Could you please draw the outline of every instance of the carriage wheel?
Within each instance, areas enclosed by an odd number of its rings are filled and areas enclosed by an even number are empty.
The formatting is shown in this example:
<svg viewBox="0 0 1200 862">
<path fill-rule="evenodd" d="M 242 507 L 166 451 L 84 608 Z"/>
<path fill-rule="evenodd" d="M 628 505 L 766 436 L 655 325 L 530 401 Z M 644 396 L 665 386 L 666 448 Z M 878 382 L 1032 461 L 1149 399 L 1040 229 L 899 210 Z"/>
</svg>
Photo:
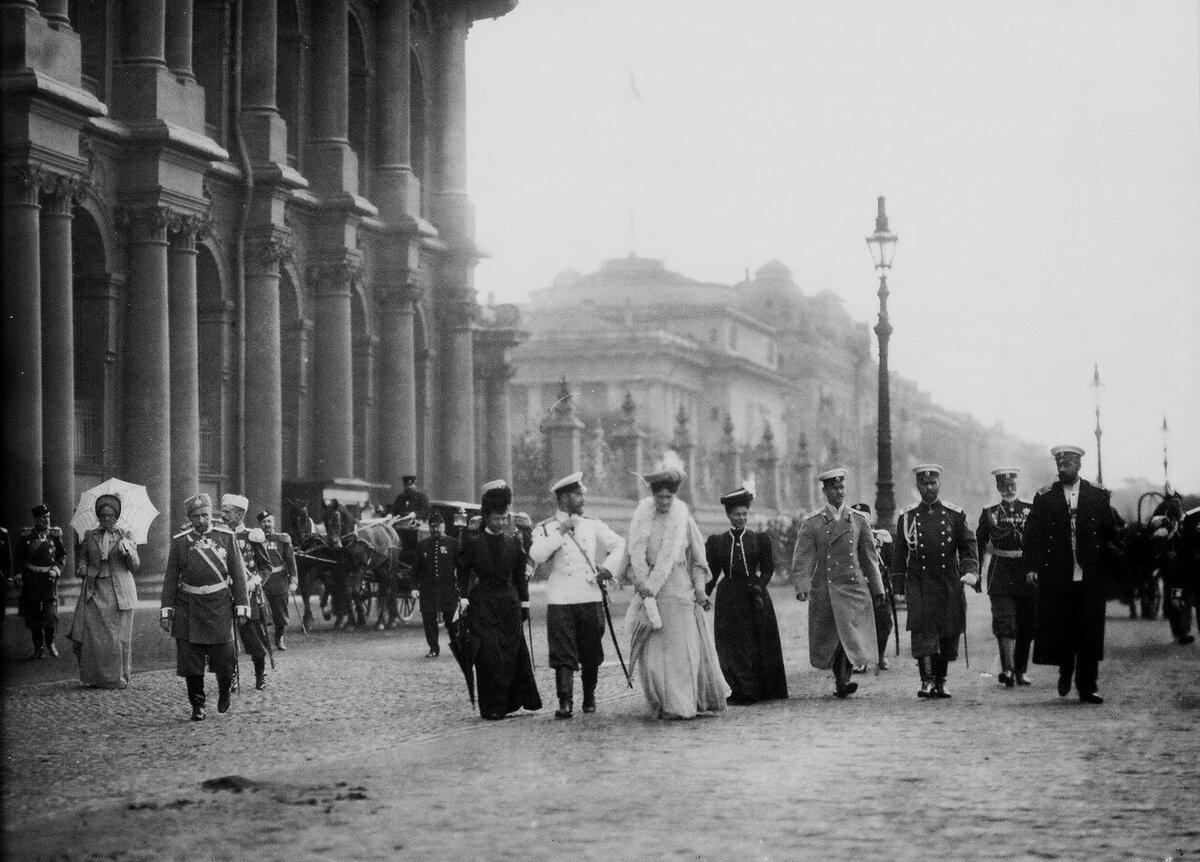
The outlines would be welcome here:
<svg viewBox="0 0 1200 862">
<path fill-rule="evenodd" d="M 401 596 L 399 600 L 399 614 L 401 619 L 406 622 L 411 622 L 417 614 L 418 604 L 417 595 L 411 592 Z"/>
</svg>

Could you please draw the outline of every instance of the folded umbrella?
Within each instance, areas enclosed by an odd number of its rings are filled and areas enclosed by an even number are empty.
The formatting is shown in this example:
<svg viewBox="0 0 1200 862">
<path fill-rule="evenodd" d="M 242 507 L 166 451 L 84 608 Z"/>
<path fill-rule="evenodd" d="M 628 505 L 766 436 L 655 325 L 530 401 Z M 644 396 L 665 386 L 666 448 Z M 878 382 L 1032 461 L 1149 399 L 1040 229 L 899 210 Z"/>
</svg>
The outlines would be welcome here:
<svg viewBox="0 0 1200 862">
<path fill-rule="evenodd" d="M 461 612 L 457 612 L 455 618 L 457 622 L 456 634 L 450 638 L 449 644 L 452 653 L 462 671 L 467 684 L 468 692 L 472 706 L 476 706 L 474 662 L 478 652 L 478 642 L 470 633 L 466 618 Z"/>
</svg>

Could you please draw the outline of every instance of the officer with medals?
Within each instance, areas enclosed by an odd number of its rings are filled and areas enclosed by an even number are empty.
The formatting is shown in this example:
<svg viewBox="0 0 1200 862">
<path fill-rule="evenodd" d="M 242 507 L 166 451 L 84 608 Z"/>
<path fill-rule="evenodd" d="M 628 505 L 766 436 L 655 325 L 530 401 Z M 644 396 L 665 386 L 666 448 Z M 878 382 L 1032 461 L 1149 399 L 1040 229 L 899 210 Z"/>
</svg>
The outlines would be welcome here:
<svg viewBox="0 0 1200 862">
<path fill-rule="evenodd" d="M 1036 615 L 1036 587 L 1027 582 L 1023 556 L 1023 530 L 1031 505 L 1017 497 L 1017 479 L 1021 471 L 1013 466 L 991 470 L 1001 501 L 982 510 L 976 532 L 979 557 L 985 564 L 988 596 L 991 604 L 993 633 L 997 639 L 1002 670 L 997 680 L 1007 687 L 1031 685 L 1027 673 Z"/>
<path fill-rule="evenodd" d="M 273 622 L 275 649 L 285 651 L 286 647 L 282 639 L 289 617 L 288 598 L 298 583 L 298 574 L 291 537 L 287 534 L 277 531 L 275 517 L 265 509 L 256 516 L 263 534 L 263 545 L 271 571 L 264 582 L 263 589 Z"/>
<path fill-rule="evenodd" d="M 20 589 L 19 612 L 31 634 L 33 649 L 30 659 L 44 659 L 47 651 L 55 658 L 58 654 L 54 640 L 58 619 L 58 581 L 67 555 L 60 527 L 51 526 L 49 508 L 43 503 L 31 509 L 35 525 L 23 529 L 17 547 L 16 584 Z"/>
<path fill-rule="evenodd" d="M 456 539 L 445 535 L 444 517 L 434 509 L 428 519 L 430 535 L 416 543 L 414 574 L 417 581 L 419 602 L 428 649 L 427 658 L 436 658 L 440 653 L 438 629 L 438 617 L 440 613 L 451 642 L 459 635 L 455 617 L 458 607 L 458 594 L 456 566 L 461 546 Z"/>
<path fill-rule="evenodd" d="M 904 510 L 898 518 L 892 569 L 898 593 L 902 582 L 907 599 L 907 629 L 911 634 L 912 655 L 917 659 L 921 682 L 917 697 L 937 699 L 952 697 L 945 686 L 949 662 L 957 659 L 959 638 L 966 630 L 966 601 L 963 584 L 980 591 L 976 537 L 969 527 L 966 514 L 960 507 L 940 500 L 940 477 L 944 468 L 935 464 L 923 464 L 913 469 L 921 500 Z"/>
<path fill-rule="evenodd" d="M 236 661 L 233 637 L 233 620 L 246 621 L 249 615 L 246 576 L 242 556 L 232 531 L 225 526 L 214 522 L 212 502 L 208 494 L 200 493 L 188 499 L 184 506 L 192 526 L 172 538 L 161 594 L 160 627 L 176 640 L 177 674 L 185 679 L 193 722 L 206 718 L 204 677 L 206 662 L 218 680 L 218 712 L 225 713 L 230 707 L 230 694 Z"/>
<path fill-rule="evenodd" d="M 270 574 L 271 564 L 265 548 L 265 533 L 261 528 L 247 529 L 243 521 L 250 504 L 245 496 L 234 494 L 223 494 L 220 512 L 222 521 L 233 531 L 246 573 L 250 612 L 249 618 L 238 627 L 244 651 L 251 656 L 255 672 L 255 690 L 262 690 L 266 688 L 265 667 L 269 646 L 265 629 L 267 609 L 263 586 Z"/>
<path fill-rule="evenodd" d="M 618 570 L 625 547 L 625 540 L 600 520 L 584 515 L 587 488 L 582 484 L 582 472 L 576 472 L 557 481 L 552 487 L 558 506 L 555 516 L 540 523 L 534 529 L 528 558 L 536 565 L 546 564 L 548 571 L 547 596 L 547 630 L 550 666 L 555 669 L 559 706 L 554 716 L 563 720 L 573 716 L 573 677 L 576 670 L 582 671 L 583 712 L 595 712 L 595 690 L 604 653 L 605 618 L 601 585 L 614 577 L 613 570 Z"/>
</svg>

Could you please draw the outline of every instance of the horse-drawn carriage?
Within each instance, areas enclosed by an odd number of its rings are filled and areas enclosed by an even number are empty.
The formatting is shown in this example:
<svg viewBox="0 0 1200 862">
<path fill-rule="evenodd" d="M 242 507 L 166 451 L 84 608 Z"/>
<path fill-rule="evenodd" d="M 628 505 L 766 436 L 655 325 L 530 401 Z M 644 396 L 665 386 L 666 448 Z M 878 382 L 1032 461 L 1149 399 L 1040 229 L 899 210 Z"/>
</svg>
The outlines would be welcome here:
<svg viewBox="0 0 1200 862">
<path fill-rule="evenodd" d="M 428 526 L 413 515 L 376 517 L 369 504 L 370 494 L 384 487 L 350 479 L 326 482 L 289 483 L 284 489 L 288 510 L 287 528 L 295 547 L 304 625 L 312 622 L 311 598 L 318 597 L 323 617 L 342 630 L 352 626 L 365 627 L 373 614 L 377 618 L 374 627 L 382 631 L 417 617 L 419 591 L 413 572 L 417 543 L 428 534 Z M 452 501 L 430 501 L 430 511 L 440 511 L 451 536 L 465 530 L 471 514 L 478 511 L 477 505 Z"/>
<path fill-rule="evenodd" d="M 1125 577 L 1118 586 L 1118 597 L 1130 607 L 1130 619 L 1142 618 L 1148 620 L 1156 619 L 1163 608 L 1164 592 L 1162 550 L 1155 538 L 1156 529 L 1163 519 L 1182 520 L 1182 499 L 1176 494 L 1166 494 L 1156 491 L 1149 491 L 1139 496 L 1135 520 L 1125 525 L 1123 531 Z"/>
</svg>

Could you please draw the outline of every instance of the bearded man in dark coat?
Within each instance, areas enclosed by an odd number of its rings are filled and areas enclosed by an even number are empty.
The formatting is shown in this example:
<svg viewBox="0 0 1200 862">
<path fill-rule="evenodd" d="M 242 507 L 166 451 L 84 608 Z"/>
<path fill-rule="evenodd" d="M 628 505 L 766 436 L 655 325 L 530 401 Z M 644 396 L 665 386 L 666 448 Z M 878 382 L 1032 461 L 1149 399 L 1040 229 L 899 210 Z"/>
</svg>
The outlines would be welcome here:
<svg viewBox="0 0 1200 862">
<path fill-rule="evenodd" d="M 1103 704 L 1097 689 L 1099 663 L 1103 658 L 1106 599 L 1105 581 L 1118 563 L 1117 526 L 1108 490 L 1079 478 L 1083 448 L 1065 445 L 1052 448 L 1058 471 L 1059 480 L 1037 491 L 1024 528 L 1024 557 L 1028 581 L 1039 586 L 1033 662 L 1037 664 L 1056 665 L 1059 669 L 1058 693 L 1066 697 L 1074 684 L 1082 703 Z"/>
</svg>

